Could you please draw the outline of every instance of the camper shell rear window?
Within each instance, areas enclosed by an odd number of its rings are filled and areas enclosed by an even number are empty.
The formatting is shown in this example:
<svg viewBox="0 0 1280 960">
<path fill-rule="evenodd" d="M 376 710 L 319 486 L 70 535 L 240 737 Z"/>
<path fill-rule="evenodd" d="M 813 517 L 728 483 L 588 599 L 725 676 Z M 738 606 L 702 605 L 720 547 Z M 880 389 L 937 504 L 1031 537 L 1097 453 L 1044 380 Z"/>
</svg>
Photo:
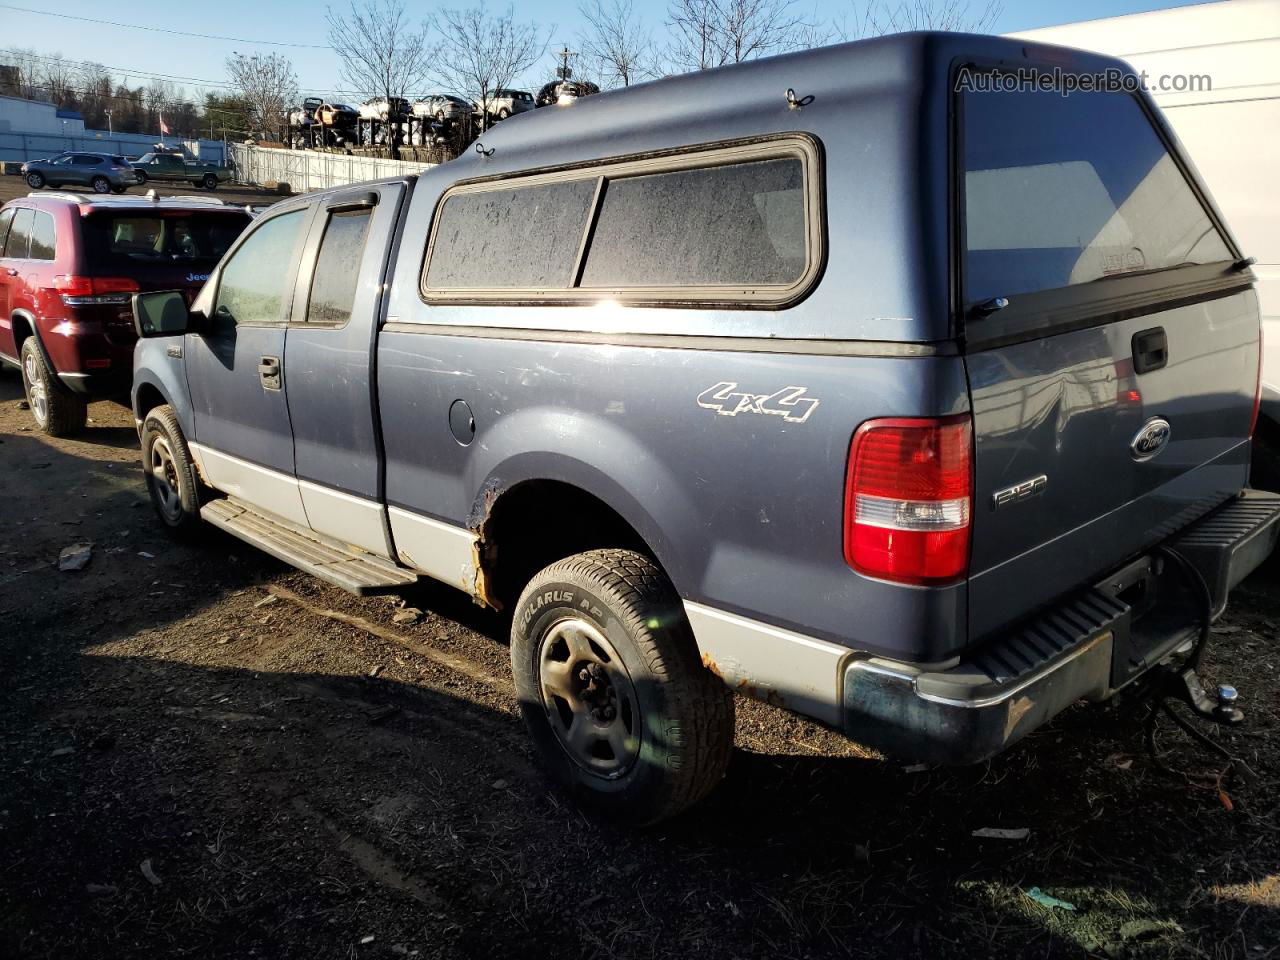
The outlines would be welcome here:
<svg viewBox="0 0 1280 960">
<path fill-rule="evenodd" d="M 964 91 L 959 98 L 962 283 L 965 308 L 999 298 L 1010 299 L 1074 287 L 1090 298 L 1114 279 L 1232 260 L 1230 246 L 1138 100 L 1126 92 Z"/>
</svg>

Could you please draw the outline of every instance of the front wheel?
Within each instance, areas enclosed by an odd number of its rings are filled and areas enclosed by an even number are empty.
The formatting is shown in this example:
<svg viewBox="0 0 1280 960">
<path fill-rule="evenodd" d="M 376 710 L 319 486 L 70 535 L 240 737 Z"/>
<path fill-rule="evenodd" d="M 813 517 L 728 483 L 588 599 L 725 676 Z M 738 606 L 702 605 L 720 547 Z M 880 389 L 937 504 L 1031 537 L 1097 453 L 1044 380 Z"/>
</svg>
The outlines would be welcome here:
<svg viewBox="0 0 1280 960">
<path fill-rule="evenodd" d="M 26 176 L 26 181 L 31 188 L 37 190 L 43 188 L 46 182 L 44 176 L 37 172 L 31 172 Z"/>
<path fill-rule="evenodd" d="M 172 407 L 164 404 L 149 411 L 144 419 L 141 437 L 142 457 L 145 480 L 153 506 L 164 525 L 175 536 L 189 538 L 201 530 L 200 507 L 206 490 L 196 474 L 194 462 Z"/>
<path fill-rule="evenodd" d="M 734 727 L 733 694 L 703 666 L 676 591 L 652 559 L 630 550 L 607 549 L 578 554 L 545 568 L 531 580 L 515 606 L 510 649 L 516 690 L 527 727 L 550 774 L 585 803 L 628 823 L 644 826 L 674 816 L 704 797 L 724 775 L 732 750 Z"/>
<path fill-rule="evenodd" d="M 81 431 L 86 423 L 87 407 L 84 399 L 72 393 L 56 379 L 46 362 L 38 343 L 33 334 L 24 340 L 20 353 L 24 390 L 29 407 L 39 429 L 52 437 L 70 437 Z"/>
<path fill-rule="evenodd" d="M 510 115 L 510 111 L 506 108 L 502 108 L 497 112 L 498 119 L 503 120 L 507 119 Z"/>
<path fill-rule="evenodd" d="M 140 185 L 146 183 L 148 178 L 146 172 L 139 170 L 135 170 L 135 182 Z"/>
<path fill-rule="evenodd" d="M 218 186 L 218 181 L 216 175 L 212 174 L 207 174 L 202 178 L 202 183 L 205 189 L 211 191 L 216 190 Z"/>
</svg>

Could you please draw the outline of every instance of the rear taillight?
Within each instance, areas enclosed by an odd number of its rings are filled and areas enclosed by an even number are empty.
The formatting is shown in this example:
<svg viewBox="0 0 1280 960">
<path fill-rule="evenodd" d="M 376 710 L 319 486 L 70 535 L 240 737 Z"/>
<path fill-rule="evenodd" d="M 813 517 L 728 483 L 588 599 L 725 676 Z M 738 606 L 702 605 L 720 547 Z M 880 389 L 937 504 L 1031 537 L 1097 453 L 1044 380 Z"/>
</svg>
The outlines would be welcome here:
<svg viewBox="0 0 1280 960">
<path fill-rule="evenodd" d="M 846 562 L 855 570 L 868 576 L 912 584 L 939 584 L 962 578 L 968 567 L 972 490 L 972 420 L 968 414 L 956 417 L 929 419 L 878 419 L 865 422 L 856 430 L 851 445 L 846 484 L 844 546 Z"/>
<path fill-rule="evenodd" d="M 139 286 L 134 279 L 126 277 L 96 277 L 73 275 L 58 275 L 53 278 L 55 289 L 60 292 L 64 303 L 71 306 L 102 304 L 121 304 L 129 302 L 131 294 L 139 291 Z"/>
<path fill-rule="evenodd" d="M 1262 329 L 1259 329 L 1257 375 L 1255 381 L 1255 390 L 1249 430 L 1249 437 L 1254 436 L 1259 416 L 1262 392 L 1261 372 L 1262 374 L 1264 341 Z"/>
</svg>

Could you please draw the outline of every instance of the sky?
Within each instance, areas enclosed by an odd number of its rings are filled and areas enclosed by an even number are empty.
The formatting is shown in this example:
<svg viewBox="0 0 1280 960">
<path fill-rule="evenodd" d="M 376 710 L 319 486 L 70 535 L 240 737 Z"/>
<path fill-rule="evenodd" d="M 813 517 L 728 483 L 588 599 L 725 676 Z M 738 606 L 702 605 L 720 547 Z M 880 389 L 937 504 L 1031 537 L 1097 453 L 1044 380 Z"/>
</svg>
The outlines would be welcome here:
<svg viewBox="0 0 1280 960">
<path fill-rule="evenodd" d="M 344 89 L 337 58 L 326 44 L 325 6 L 302 0 L 271 0 L 266 8 L 260 0 L 220 0 L 210 8 L 218 15 L 190 16 L 192 5 L 141 0 L 126 4 L 103 4 L 98 0 L 66 0 L 42 7 L 61 16 L 22 11 L 13 8 L 41 9 L 33 0 L 0 1 L 0 64 L 6 47 L 22 47 L 75 60 L 92 60 L 108 66 L 117 82 L 127 79 L 134 86 L 145 84 L 148 78 L 127 75 L 129 70 L 168 75 L 198 103 L 206 92 L 226 93 L 225 59 L 234 52 L 284 53 L 292 59 L 302 95 L 324 95 Z M 1004 8 L 993 29 L 1000 33 L 1185 5 L 1181 0 L 1004 0 Z M 581 25 L 576 0 L 519 0 L 514 5 L 516 19 L 541 23 L 549 36 L 548 54 L 525 81 L 531 85 L 552 77 L 552 52 L 567 43 L 572 50 Z M 825 20 L 849 15 L 854 0 L 797 0 L 797 7 Z M 661 35 L 667 0 L 635 0 L 636 11 Z M 138 29 L 143 27 L 217 35 L 239 39 L 206 39 Z M 132 23 L 135 27 L 88 23 L 63 17 L 73 16 Z M 426 16 L 436 5 L 409 0 L 410 13 Z M 471 0 L 442 0 L 441 6 L 473 7 Z M 985 0 L 970 0 L 972 12 L 981 10 Z M 499 3 L 489 2 L 490 10 L 503 9 Z M 276 45 L 242 41 L 274 41 Z"/>
</svg>

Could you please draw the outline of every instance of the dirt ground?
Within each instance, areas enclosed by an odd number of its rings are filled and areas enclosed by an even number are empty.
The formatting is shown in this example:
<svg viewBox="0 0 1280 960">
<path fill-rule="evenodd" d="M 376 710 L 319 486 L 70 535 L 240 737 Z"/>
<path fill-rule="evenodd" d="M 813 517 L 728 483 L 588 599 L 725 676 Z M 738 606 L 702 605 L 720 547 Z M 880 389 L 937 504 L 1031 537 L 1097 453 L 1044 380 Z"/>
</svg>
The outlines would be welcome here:
<svg viewBox="0 0 1280 960">
<path fill-rule="evenodd" d="M 219 199 L 229 204 L 243 204 L 266 205 L 281 199 L 273 193 L 256 187 L 236 184 L 225 184 L 211 192 L 186 184 L 169 185 L 157 183 L 150 183 L 145 186 L 130 187 L 125 196 L 145 196 L 147 190 L 154 188 L 161 196 L 192 195 Z M 20 176 L 0 176 L 0 204 L 33 192 Z M 88 192 L 85 187 L 75 192 Z"/>
<path fill-rule="evenodd" d="M 400 598 L 353 599 L 218 533 L 194 547 L 167 540 L 146 501 L 129 411 L 96 403 L 83 438 L 56 442 L 34 432 L 13 371 L 0 376 L 0 956 L 21 958 L 742 957 L 1271 957 L 1280 955 L 1280 699 L 1277 694 L 1280 569 L 1270 565 L 1241 587 L 1214 637 L 1210 676 L 1235 682 L 1251 719 L 1243 730 L 1213 733 L 1250 762 L 1262 782 L 1251 790 L 1218 787 L 1221 762 L 1167 725 L 1158 736 L 1167 772 L 1144 752 L 1139 712 L 1077 707 L 1006 755 L 979 768 L 913 771 L 874 757 L 824 729 L 756 702 L 738 701 L 737 747 L 728 778 L 702 807 L 661 828 L 633 833 L 585 818 L 540 779 L 516 714 L 501 623 L 446 588 L 420 588 Z M 92 561 L 80 572 L 58 572 L 58 551 L 76 542 L 93 544 Z M 985 827 L 1030 828 L 1025 841 L 974 838 Z M 400 602 L 425 611 L 416 623 L 395 623 Z M 1075 907 L 1044 906 L 1030 895 L 1034 888 Z"/>
</svg>

